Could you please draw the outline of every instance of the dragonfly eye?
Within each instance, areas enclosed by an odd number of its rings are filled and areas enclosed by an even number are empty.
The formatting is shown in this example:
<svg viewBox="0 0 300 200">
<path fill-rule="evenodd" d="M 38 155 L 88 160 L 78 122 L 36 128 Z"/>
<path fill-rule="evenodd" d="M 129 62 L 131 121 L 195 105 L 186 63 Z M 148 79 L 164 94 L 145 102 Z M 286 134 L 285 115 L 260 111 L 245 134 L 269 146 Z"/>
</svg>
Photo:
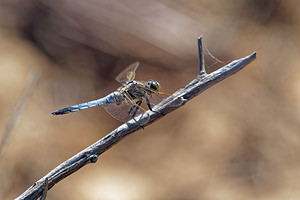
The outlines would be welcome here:
<svg viewBox="0 0 300 200">
<path fill-rule="evenodd" d="M 156 81 L 150 80 L 148 83 L 150 88 L 156 91 L 158 91 L 160 88 L 160 84 Z"/>
</svg>

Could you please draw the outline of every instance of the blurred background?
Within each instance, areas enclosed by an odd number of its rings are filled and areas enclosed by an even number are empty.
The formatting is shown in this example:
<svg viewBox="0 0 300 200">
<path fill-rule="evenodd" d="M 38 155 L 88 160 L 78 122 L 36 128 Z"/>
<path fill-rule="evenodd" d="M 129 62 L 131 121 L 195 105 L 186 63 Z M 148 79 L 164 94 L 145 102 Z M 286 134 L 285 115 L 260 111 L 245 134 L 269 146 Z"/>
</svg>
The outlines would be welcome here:
<svg viewBox="0 0 300 200">
<path fill-rule="evenodd" d="M 135 61 L 142 62 L 136 74 L 136 80 L 154 79 L 160 82 L 162 91 L 171 93 L 184 86 L 198 74 L 197 36 L 203 35 L 207 71 L 211 72 L 227 63 L 257 51 L 258 58 L 243 70 L 206 91 L 179 109 L 146 128 L 131 135 L 103 154 L 97 163 L 86 166 L 53 187 L 48 193 L 47 199 L 203 199 L 207 200 L 300 199 L 300 77 L 299 58 L 300 8 L 298 0 L 230 0 L 226 1 L 184 0 L 96 0 L 77 1 L 2 0 L 0 6 L 0 127 L 2 141 L 5 128 L 18 102 L 24 101 L 24 91 L 28 82 L 28 75 L 33 70 L 39 70 L 42 74 L 39 82 L 28 97 L 28 104 L 6 141 L 0 162 L 0 199 L 12 199 L 17 197 L 35 182 L 61 163 L 103 137 L 121 124 L 99 107 L 93 108 L 63 116 L 52 116 L 51 112 L 60 108 L 99 98 L 116 89 L 120 85 L 114 79 L 119 72 Z"/>
</svg>

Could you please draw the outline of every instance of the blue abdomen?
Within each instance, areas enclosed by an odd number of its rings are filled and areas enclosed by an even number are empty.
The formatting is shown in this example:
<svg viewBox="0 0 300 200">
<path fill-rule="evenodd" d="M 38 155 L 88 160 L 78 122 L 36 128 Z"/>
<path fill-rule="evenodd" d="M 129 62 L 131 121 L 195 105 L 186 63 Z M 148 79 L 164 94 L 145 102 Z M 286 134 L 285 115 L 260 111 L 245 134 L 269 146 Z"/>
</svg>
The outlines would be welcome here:
<svg viewBox="0 0 300 200">
<path fill-rule="evenodd" d="M 105 103 L 110 103 L 109 101 L 108 94 L 108 96 L 107 96 L 103 98 L 88 102 L 72 106 L 68 107 L 52 112 L 53 115 L 60 115 L 69 113 L 88 108 L 101 105 Z"/>
</svg>

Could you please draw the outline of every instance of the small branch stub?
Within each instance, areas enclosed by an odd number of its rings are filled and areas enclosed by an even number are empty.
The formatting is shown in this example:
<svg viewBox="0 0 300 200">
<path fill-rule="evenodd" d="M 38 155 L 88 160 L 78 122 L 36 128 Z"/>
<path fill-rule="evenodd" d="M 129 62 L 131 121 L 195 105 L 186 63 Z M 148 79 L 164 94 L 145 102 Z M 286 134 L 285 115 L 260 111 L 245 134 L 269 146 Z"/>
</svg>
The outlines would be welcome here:
<svg viewBox="0 0 300 200">
<path fill-rule="evenodd" d="M 98 156 L 94 155 L 90 156 L 90 159 L 91 163 L 96 163 L 98 160 Z"/>
<path fill-rule="evenodd" d="M 199 76 L 202 76 L 206 74 L 205 66 L 204 62 L 204 58 L 202 44 L 202 37 L 201 35 L 198 39 L 198 47 L 199 63 Z"/>
</svg>

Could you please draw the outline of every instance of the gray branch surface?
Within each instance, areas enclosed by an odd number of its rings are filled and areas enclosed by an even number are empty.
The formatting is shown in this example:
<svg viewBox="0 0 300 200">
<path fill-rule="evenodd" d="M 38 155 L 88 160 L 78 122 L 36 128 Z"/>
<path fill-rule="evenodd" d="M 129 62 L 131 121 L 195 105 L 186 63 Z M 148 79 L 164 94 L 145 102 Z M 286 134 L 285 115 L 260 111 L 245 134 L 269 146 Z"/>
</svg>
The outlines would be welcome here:
<svg viewBox="0 0 300 200">
<path fill-rule="evenodd" d="M 152 109 L 158 112 L 147 111 L 150 117 L 150 121 L 141 119 L 139 121 L 148 121 L 143 124 L 139 123 L 134 120 L 129 121 L 120 126 L 104 137 L 90 146 L 75 155 L 63 163 L 58 166 L 42 178 L 35 183 L 16 199 L 20 200 L 23 199 L 37 199 L 49 189 L 53 187 L 57 183 L 66 177 L 80 169 L 82 167 L 88 164 L 97 162 L 98 156 L 110 148 L 115 144 L 126 137 L 128 135 L 142 128 L 141 125 L 145 127 L 174 110 L 180 107 L 197 95 L 198 95 L 210 87 L 242 69 L 256 58 L 256 54 L 255 52 L 250 55 L 232 62 L 209 74 L 205 73 L 204 60 L 202 50 L 202 37 L 198 37 L 199 63 L 199 73 L 197 77 L 184 87 L 175 92 L 172 96 L 166 99 Z"/>
</svg>

